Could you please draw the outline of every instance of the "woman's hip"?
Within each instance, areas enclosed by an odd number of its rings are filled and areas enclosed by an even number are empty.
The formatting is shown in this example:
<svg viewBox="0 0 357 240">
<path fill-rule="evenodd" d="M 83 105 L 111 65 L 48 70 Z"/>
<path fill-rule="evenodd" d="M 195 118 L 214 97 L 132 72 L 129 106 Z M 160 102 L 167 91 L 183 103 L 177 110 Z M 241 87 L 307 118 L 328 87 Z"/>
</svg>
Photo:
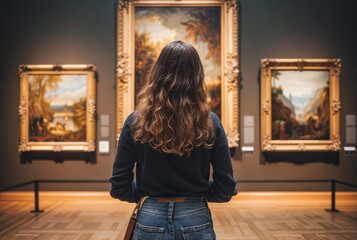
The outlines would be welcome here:
<svg viewBox="0 0 357 240">
<path fill-rule="evenodd" d="M 184 239 L 215 239 L 215 234 L 213 228 L 213 224 L 211 214 L 206 201 L 205 198 L 185 198 L 183 202 L 181 198 L 175 202 L 175 199 L 148 198 L 145 202 L 138 216 L 138 220 L 134 234 L 134 239 L 177 239 L 175 240 Z"/>
</svg>

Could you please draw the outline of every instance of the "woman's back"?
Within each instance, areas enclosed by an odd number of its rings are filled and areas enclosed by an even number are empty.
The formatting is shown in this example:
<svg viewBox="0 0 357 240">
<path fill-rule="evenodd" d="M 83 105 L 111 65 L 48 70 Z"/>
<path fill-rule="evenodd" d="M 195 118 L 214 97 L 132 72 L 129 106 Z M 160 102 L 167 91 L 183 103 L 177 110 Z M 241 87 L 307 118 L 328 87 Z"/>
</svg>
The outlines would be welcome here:
<svg viewBox="0 0 357 240">
<path fill-rule="evenodd" d="M 127 118 L 122 131 L 116 158 L 116 162 L 122 165 L 114 165 L 114 170 L 117 174 L 116 181 L 116 188 L 111 192 L 114 197 L 131 202 L 136 201 L 143 196 L 163 196 L 167 197 L 188 196 L 205 196 L 208 201 L 223 202 L 229 201 L 231 196 L 235 194 L 235 188 L 236 182 L 232 175 L 230 155 L 226 138 L 223 128 L 217 115 L 211 112 L 210 116 L 213 122 L 215 133 L 215 138 L 213 148 L 206 148 L 202 146 L 196 147 L 192 149 L 190 156 L 179 156 L 175 154 L 171 154 L 161 153 L 153 148 L 148 144 L 142 144 L 133 140 L 131 130 L 131 124 L 135 116 L 135 111 Z M 131 168 L 132 163 L 124 162 L 120 159 L 133 159 L 135 155 L 136 165 L 136 187 L 137 191 L 133 192 L 129 181 L 133 171 L 127 171 L 127 167 Z M 209 183 L 210 163 L 213 167 L 216 181 Z M 124 195 L 125 198 L 119 197 Z"/>
</svg>

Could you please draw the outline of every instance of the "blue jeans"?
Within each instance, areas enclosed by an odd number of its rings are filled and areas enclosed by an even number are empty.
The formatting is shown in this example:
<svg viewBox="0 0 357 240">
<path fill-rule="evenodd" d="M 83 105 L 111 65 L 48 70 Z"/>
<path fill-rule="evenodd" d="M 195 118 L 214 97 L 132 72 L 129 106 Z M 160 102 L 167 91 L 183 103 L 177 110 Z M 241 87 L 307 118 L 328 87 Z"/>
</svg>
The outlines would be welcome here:
<svg viewBox="0 0 357 240">
<path fill-rule="evenodd" d="M 205 197 L 193 197 L 185 198 L 185 202 L 174 202 L 173 200 L 163 203 L 159 203 L 157 198 L 150 198 L 152 197 L 146 199 L 138 215 L 137 223 L 133 235 L 133 240 L 216 240 L 211 214 L 206 201 Z"/>
</svg>

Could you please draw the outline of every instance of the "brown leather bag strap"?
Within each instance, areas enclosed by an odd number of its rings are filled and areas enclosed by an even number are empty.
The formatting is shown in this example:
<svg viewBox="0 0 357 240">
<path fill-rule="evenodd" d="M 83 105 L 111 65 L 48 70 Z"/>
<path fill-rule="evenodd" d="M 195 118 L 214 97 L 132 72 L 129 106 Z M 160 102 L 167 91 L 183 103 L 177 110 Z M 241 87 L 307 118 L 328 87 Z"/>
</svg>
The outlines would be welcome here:
<svg viewBox="0 0 357 240">
<path fill-rule="evenodd" d="M 137 217 L 139 212 L 148 196 L 142 197 L 135 207 L 133 211 L 127 227 L 126 232 L 124 238 L 124 240 L 131 240 L 137 220 Z"/>
<path fill-rule="evenodd" d="M 147 198 L 150 198 L 147 196 L 143 196 L 145 197 L 142 197 L 138 203 L 138 210 L 139 212 L 142 207 Z"/>
</svg>

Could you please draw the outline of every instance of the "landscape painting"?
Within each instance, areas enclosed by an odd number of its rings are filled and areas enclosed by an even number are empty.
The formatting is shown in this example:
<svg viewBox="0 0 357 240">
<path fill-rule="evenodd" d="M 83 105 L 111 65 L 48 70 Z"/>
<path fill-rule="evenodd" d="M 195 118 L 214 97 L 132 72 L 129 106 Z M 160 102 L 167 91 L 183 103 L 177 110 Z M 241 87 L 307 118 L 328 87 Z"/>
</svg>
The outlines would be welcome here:
<svg viewBox="0 0 357 240">
<path fill-rule="evenodd" d="M 212 110 L 219 116 L 221 116 L 221 80 L 222 76 L 221 61 L 221 8 L 218 6 L 196 7 L 162 7 L 138 6 L 135 9 L 135 97 L 145 83 L 145 75 L 150 66 L 155 62 L 162 48 L 167 44 L 176 40 L 180 40 L 193 45 L 199 53 L 205 72 L 205 81 L 208 92 L 208 102 Z"/>
<path fill-rule="evenodd" d="M 272 72 L 271 84 L 272 114 L 272 140 L 329 140 L 329 115 L 330 111 L 329 90 L 329 71 L 302 71 L 280 70 L 276 70 Z"/>
<path fill-rule="evenodd" d="M 339 81 L 341 70 L 341 59 L 268 59 L 261 59 L 261 148 L 263 152 L 276 151 L 284 151 L 288 152 L 303 151 L 339 151 L 341 147 L 340 126 L 339 121 L 341 104 L 339 97 Z"/>
<path fill-rule="evenodd" d="M 20 127 L 20 139 L 19 152 L 38 151 L 52 151 L 56 152 L 65 151 L 74 151 L 95 152 L 95 128 L 96 122 L 95 117 L 96 95 L 95 66 L 91 64 L 78 64 L 68 65 L 64 64 L 62 65 L 20 65 L 19 69 L 20 81 L 20 101 L 19 105 Z"/>
<path fill-rule="evenodd" d="M 240 75 L 238 22 L 239 16 L 238 1 L 206 0 L 199 1 L 185 0 L 176 1 L 140 0 L 133 1 L 125 0 L 118 0 L 117 11 L 117 33 L 116 92 L 116 140 L 118 141 L 126 118 L 136 107 L 138 94 L 146 83 L 146 77 L 149 70 L 156 60 L 164 46 L 171 42 L 180 40 L 195 47 L 199 54 L 204 68 L 205 83 L 207 91 L 207 101 L 211 110 L 218 115 L 225 130 L 229 147 L 238 147 L 239 137 L 238 125 L 239 118 L 239 73 Z"/>
<path fill-rule="evenodd" d="M 71 141 L 86 141 L 86 121 L 87 75 L 65 74 L 43 74 L 32 75 L 30 74 L 28 78 L 29 90 L 29 141 L 37 142 L 50 141 L 62 142 Z"/>
</svg>

